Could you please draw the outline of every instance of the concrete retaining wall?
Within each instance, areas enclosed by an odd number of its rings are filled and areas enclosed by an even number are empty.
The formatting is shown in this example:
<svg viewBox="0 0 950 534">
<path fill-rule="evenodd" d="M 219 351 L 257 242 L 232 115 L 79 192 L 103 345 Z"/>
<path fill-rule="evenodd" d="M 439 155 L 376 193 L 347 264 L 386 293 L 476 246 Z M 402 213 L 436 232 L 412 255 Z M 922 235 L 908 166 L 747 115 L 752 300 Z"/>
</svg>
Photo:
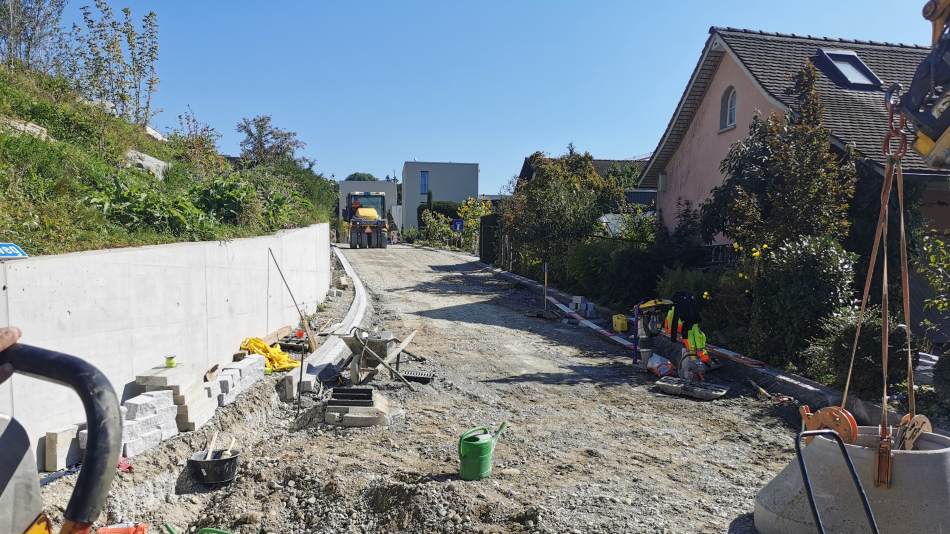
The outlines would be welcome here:
<svg viewBox="0 0 950 534">
<path fill-rule="evenodd" d="M 299 323 L 299 317 L 267 250 L 271 247 L 300 305 L 311 312 L 324 299 L 331 280 L 328 224 L 320 224 L 267 236 L 223 242 L 186 243 L 66 254 L 11 261 L 0 264 L 0 326 L 15 325 L 25 332 L 21 342 L 82 357 L 105 372 L 122 401 L 139 394 L 134 375 L 164 363 L 164 355 L 173 354 L 203 375 L 211 366 L 228 364 L 246 336 L 261 337 L 282 326 Z M 45 432 L 86 420 L 79 398 L 69 388 L 18 375 L 0 386 L 0 412 L 11 414 L 27 429 L 41 468 L 44 464 Z"/>
</svg>

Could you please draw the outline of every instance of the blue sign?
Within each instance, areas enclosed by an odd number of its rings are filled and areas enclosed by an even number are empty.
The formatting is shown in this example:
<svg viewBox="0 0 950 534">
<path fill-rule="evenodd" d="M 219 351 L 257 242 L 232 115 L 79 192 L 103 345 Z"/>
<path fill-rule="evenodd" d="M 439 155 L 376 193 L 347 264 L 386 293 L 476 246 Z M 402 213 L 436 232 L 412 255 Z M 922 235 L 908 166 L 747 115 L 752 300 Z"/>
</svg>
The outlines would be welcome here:
<svg viewBox="0 0 950 534">
<path fill-rule="evenodd" d="M 28 256 L 20 247 L 14 244 L 10 243 L 0 243 L 0 259 L 7 258 L 27 258 Z"/>
<path fill-rule="evenodd" d="M 452 230 L 457 232 L 461 232 L 464 224 L 462 219 L 455 219 L 452 223 Z"/>
</svg>

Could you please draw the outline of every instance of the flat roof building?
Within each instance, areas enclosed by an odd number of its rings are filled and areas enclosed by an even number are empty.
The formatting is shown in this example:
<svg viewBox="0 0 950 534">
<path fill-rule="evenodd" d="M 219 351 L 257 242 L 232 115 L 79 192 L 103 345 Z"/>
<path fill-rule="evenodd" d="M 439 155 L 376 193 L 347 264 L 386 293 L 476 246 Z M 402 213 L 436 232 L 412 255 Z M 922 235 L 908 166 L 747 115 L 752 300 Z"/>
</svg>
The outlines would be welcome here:
<svg viewBox="0 0 950 534">
<path fill-rule="evenodd" d="M 402 170 L 403 196 L 403 219 L 400 229 L 418 227 L 417 216 L 418 206 L 427 202 L 428 191 L 432 191 L 434 201 L 452 201 L 461 203 L 470 198 L 478 198 L 478 188 L 479 168 L 477 163 L 447 163 L 406 161 Z"/>
</svg>

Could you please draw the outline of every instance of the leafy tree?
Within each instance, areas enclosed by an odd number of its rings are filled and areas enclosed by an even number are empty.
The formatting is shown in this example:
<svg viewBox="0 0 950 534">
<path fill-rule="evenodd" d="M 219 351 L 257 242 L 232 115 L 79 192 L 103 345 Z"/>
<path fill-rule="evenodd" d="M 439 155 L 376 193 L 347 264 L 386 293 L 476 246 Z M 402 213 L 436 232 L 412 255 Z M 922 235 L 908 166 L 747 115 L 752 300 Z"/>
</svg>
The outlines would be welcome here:
<svg viewBox="0 0 950 534">
<path fill-rule="evenodd" d="M 702 204 L 700 223 L 704 240 L 710 243 L 719 232 L 743 245 L 775 246 L 797 236 L 830 236 L 839 242 L 847 235 L 850 224 L 848 217 L 849 201 L 854 194 L 855 182 L 853 151 L 837 156 L 831 152 L 830 139 L 831 131 L 823 125 L 824 107 L 816 90 L 817 72 L 810 61 L 801 72 L 791 78 L 793 85 L 789 92 L 796 97 L 797 109 L 780 116 L 774 113 L 766 120 L 754 117 L 748 138 L 733 145 L 719 168 L 726 177 L 722 185 L 713 189 L 711 197 Z"/>
<path fill-rule="evenodd" d="M 433 192 L 430 187 L 427 193 L 427 197 L 426 204 L 427 209 L 432 210 L 434 206 L 433 193 Z"/>
<path fill-rule="evenodd" d="M 54 68 L 61 59 L 62 50 L 59 44 L 59 22 L 68 0 L 0 0 L 0 54 L 6 64 L 11 65 L 17 60 L 26 68 L 38 70 L 49 70 Z"/>
<path fill-rule="evenodd" d="M 380 180 L 371 174 L 367 173 L 356 172 L 358 173 L 353 173 L 346 177 L 345 181 L 378 181 Z"/>
<path fill-rule="evenodd" d="M 533 258 L 545 261 L 566 258 L 569 243 L 584 239 L 601 227 L 599 218 L 610 209 L 612 204 L 622 198 L 622 191 L 616 182 L 599 176 L 594 169 L 592 156 L 588 153 L 579 154 L 570 143 L 567 153 L 557 158 L 549 158 L 539 151 L 528 158 L 535 171 L 531 179 L 513 183 L 511 194 L 502 201 L 501 229 L 512 240 L 512 247 L 521 257 L 523 263 Z"/>
<path fill-rule="evenodd" d="M 153 11 L 143 17 L 141 31 L 136 31 L 129 8 L 122 9 L 126 19 L 121 23 L 114 18 L 112 10 L 104 0 L 95 0 L 95 6 L 100 14 L 98 19 L 94 18 L 92 9 L 87 6 L 82 8 L 86 33 L 77 24 L 73 26 L 67 64 L 63 68 L 66 74 L 82 94 L 91 99 L 114 104 L 119 116 L 137 124 L 147 125 L 151 119 L 161 111 L 152 108 L 151 98 L 160 82 L 154 65 L 158 58 L 158 29 L 157 16 Z"/>
<path fill-rule="evenodd" d="M 306 143 L 298 139 L 295 132 L 285 131 L 272 124 L 272 116 L 258 116 L 252 119 L 243 118 L 236 128 L 236 132 L 245 134 L 245 139 L 239 144 L 242 150 L 241 157 L 258 165 L 275 162 L 284 159 L 291 159 L 304 165 L 310 161 L 305 158 L 295 158 L 296 151 L 304 148 Z"/>
<path fill-rule="evenodd" d="M 188 111 L 178 116 L 180 127 L 172 130 L 171 134 L 168 139 L 169 144 L 176 149 L 182 159 L 186 160 L 203 173 L 209 173 L 222 172 L 224 168 L 224 160 L 218 153 L 217 142 L 221 136 L 214 128 L 207 124 L 198 121 L 189 106 Z"/>
<path fill-rule="evenodd" d="M 640 167 L 638 163 L 631 161 L 625 167 L 615 163 L 608 170 L 608 179 L 614 180 L 623 191 L 636 189 L 640 176 Z"/>
</svg>

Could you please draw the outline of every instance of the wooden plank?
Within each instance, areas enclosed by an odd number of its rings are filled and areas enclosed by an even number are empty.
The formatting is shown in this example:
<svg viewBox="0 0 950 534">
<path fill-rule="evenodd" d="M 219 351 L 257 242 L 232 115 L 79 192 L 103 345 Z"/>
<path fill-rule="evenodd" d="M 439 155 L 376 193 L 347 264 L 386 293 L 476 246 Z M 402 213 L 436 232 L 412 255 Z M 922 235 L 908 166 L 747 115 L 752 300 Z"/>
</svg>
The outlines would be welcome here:
<svg viewBox="0 0 950 534">
<path fill-rule="evenodd" d="M 414 330 L 411 334 L 396 347 L 392 352 L 388 354 L 386 359 L 384 363 L 388 364 L 392 363 L 401 352 L 406 348 L 418 331 Z"/>
<path fill-rule="evenodd" d="M 293 332 L 293 328 L 290 326 L 285 326 L 269 334 L 262 339 L 266 345 L 271 346 L 276 343 L 281 338 L 291 334 Z"/>
</svg>

